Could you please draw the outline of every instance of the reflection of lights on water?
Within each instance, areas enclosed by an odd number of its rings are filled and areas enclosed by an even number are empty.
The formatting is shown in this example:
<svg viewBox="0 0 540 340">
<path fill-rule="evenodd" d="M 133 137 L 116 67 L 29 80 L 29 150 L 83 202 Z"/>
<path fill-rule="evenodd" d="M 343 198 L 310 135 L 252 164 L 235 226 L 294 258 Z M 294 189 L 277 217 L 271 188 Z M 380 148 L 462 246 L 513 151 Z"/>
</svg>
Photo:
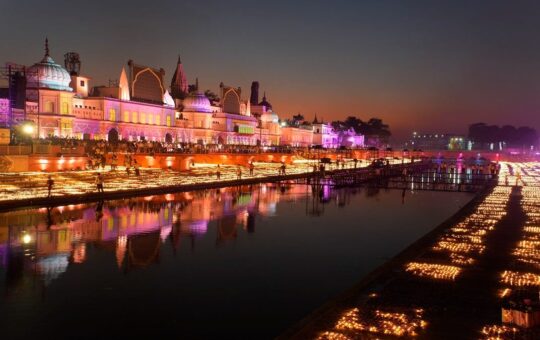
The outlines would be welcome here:
<svg viewBox="0 0 540 340">
<path fill-rule="evenodd" d="M 169 226 L 165 226 L 161 228 L 160 233 L 160 239 L 163 241 L 161 242 L 165 242 L 167 238 L 170 234 L 172 230 L 172 226 L 170 224 Z"/>
<path fill-rule="evenodd" d="M 199 220 L 201 221 L 193 221 L 189 223 L 189 230 L 192 234 L 197 235 L 204 235 L 207 231 L 208 226 L 208 222 L 204 220 Z"/>
</svg>

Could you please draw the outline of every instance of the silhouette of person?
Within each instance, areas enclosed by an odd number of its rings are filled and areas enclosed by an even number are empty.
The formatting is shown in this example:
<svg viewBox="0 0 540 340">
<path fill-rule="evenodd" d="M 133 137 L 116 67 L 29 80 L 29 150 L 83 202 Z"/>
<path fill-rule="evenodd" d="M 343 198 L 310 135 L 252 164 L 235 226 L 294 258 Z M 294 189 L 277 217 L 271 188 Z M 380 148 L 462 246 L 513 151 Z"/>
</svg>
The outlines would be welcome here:
<svg viewBox="0 0 540 340">
<path fill-rule="evenodd" d="M 50 175 L 49 174 L 47 182 L 48 196 L 46 197 L 51 197 L 51 193 L 54 183 L 54 181 Z"/>
<path fill-rule="evenodd" d="M 54 223 L 54 222 L 52 218 L 52 212 L 53 208 L 52 206 L 48 206 L 47 209 L 46 224 L 47 222 L 47 229 L 51 229 L 50 228 Z"/>
<path fill-rule="evenodd" d="M 103 200 L 100 200 L 97 204 L 95 209 L 96 213 L 96 222 L 99 222 L 103 216 Z"/>
</svg>

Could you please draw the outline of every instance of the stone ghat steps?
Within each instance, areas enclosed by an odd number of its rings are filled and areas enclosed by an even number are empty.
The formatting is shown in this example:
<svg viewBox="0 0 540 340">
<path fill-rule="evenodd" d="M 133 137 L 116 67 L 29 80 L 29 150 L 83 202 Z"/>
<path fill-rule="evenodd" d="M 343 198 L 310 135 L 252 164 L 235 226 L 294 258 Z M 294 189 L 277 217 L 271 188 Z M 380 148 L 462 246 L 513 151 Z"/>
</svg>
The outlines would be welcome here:
<svg viewBox="0 0 540 340">
<path fill-rule="evenodd" d="M 244 169 L 242 179 L 237 179 L 232 167 L 228 169 L 222 169 L 222 175 L 220 180 L 208 175 L 208 169 L 203 172 L 195 172 L 189 175 L 184 174 L 182 178 L 186 181 L 181 181 L 176 178 L 168 178 L 168 173 L 158 170 L 145 170 L 140 178 L 132 174 L 127 178 L 122 171 L 112 172 L 105 172 L 104 193 L 96 193 L 94 181 L 95 173 L 88 173 L 76 183 L 80 186 L 69 191 L 69 183 L 54 190 L 61 190 L 59 195 L 54 191 L 52 197 L 46 197 L 46 186 L 44 180 L 40 182 L 41 186 L 23 195 L 18 195 L 18 187 L 11 188 L 12 196 L 9 190 L 0 201 L 0 211 L 29 206 L 49 206 L 70 204 L 122 198 L 133 196 L 155 195 L 170 192 L 190 191 L 223 187 L 255 184 L 267 182 L 274 182 L 295 180 L 299 183 L 315 183 L 310 179 L 320 178 L 318 173 L 297 170 L 297 172 L 285 175 L 277 175 L 276 169 L 259 173 L 252 177 L 248 177 L 249 172 Z M 370 169 L 361 168 L 327 171 L 327 176 L 333 176 L 341 174 L 360 173 L 368 173 L 374 175 Z M 55 187 L 62 186 L 61 178 L 56 177 Z M 402 166 L 397 164 L 394 168 L 399 168 Z M 363 176 L 365 181 L 371 178 Z M 47 176 L 42 176 L 46 180 Z"/>
</svg>

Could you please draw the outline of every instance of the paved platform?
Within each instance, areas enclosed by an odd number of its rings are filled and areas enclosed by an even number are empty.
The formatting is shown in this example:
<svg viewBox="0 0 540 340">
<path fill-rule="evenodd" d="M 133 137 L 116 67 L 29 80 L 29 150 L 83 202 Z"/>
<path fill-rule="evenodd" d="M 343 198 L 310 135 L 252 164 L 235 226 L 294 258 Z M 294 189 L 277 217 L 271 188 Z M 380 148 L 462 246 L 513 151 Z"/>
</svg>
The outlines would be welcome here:
<svg viewBox="0 0 540 340">
<path fill-rule="evenodd" d="M 531 290 L 537 292 L 540 287 L 540 183 L 540 163 L 505 163 L 502 167 L 498 185 L 479 193 L 477 197 L 455 215 L 409 247 L 393 259 L 367 276 L 354 287 L 328 303 L 287 331 L 281 338 L 348 339 L 411 337 L 430 339 L 540 339 L 540 328 L 525 328 L 512 324 L 503 324 L 501 316 L 504 300 L 510 293 Z"/>
</svg>

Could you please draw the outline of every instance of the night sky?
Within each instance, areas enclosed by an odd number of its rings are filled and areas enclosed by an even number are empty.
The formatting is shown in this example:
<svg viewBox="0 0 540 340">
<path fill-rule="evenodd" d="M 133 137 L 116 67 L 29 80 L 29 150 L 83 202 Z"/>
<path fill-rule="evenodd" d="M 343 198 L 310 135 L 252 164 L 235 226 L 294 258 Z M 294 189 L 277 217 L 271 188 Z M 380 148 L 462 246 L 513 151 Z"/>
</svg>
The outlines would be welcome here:
<svg viewBox="0 0 540 340">
<path fill-rule="evenodd" d="M 258 80 L 277 113 L 283 118 L 299 112 L 311 120 L 315 113 L 326 120 L 342 119 L 351 114 L 367 120 L 375 115 L 388 122 L 395 136 L 401 139 L 415 130 L 422 132 L 465 132 L 468 124 L 480 121 L 493 124 L 531 125 L 540 131 L 540 1 L 338 1 L 293 0 L 289 1 L 158 1 L 117 1 L 3 0 L 0 4 L 0 28 L 3 34 L 0 62 L 10 61 L 30 65 L 43 57 L 43 41 L 48 35 L 52 57 L 62 65 L 64 52 L 75 51 L 81 54 L 82 73 L 93 78 L 91 85 L 106 85 L 109 79 L 118 79 L 122 67 L 131 58 L 137 63 L 166 69 L 167 86 L 173 73 L 178 54 L 181 54 L 188 80 L 193 83 L 198 76 L 202 88 L 217 92 L 221 81 L 228 85 L 242 86 L 244 98 L 248 99 L 251 81 Z"/>
</svg>

